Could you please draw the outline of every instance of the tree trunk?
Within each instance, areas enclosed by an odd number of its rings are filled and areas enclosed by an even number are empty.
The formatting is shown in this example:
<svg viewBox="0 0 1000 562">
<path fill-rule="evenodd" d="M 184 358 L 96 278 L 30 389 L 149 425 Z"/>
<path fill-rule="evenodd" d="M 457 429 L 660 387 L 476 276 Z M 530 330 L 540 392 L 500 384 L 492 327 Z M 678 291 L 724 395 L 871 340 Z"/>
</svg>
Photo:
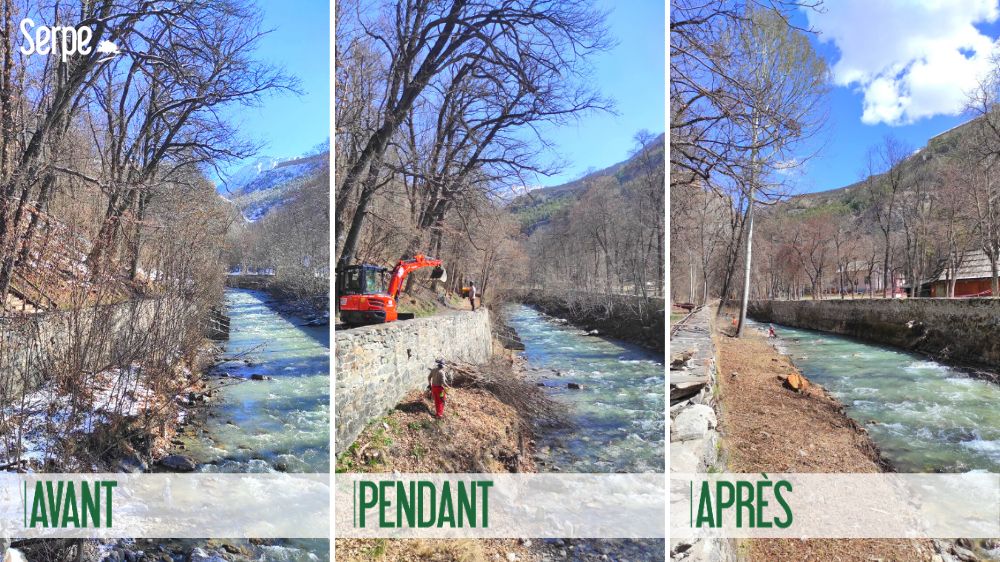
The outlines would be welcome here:
<svg viewBox="0 0 1000 562">
<path fill-rule="evenodd" d="M 744 269 L 743 292 L 741 301 L 739 322 L 737 328 L 736 337 L 741 337 L 745 326 L 749 295 L 752 261 L 753 224 L 754 216 L 754 197 L 753 186 L 751 188 L 748 204 L 747 217 L 747 231 L 746 254 Z"/>
<path fill-rule="evenodd" d="M 998 285 L 1000 285 L 1000 272 L 998 272 L 998 261 L 995 253 L 991 253 L 990 257 L 991 269 L 991 297 L 996 298 L 1000 297 L 1000 291 L 998 291 Z"/>
<path fill-rule="evenodd" d="M 890 257 L 889 238 L 887 234 L 885 242 L 886 242 L 885 247 L 883 265 L 883 298 L 888 298 L 889 294 L 889 283 L 891 275 L 889 269 L 889 255 Z"/>
</svg>

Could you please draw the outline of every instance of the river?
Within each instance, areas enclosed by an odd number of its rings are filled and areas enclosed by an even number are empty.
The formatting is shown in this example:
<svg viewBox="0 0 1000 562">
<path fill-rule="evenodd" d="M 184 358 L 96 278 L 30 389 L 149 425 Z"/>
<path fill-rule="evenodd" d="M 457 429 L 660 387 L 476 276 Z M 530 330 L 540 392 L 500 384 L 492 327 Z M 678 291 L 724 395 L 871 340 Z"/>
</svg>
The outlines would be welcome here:
<svg viewBox="0 0 1000 562">
<path fill-rule="evenodd" d="M 624 342 L 593 336 L 524 305 L 512 305 L 506 310 L 509 324 L 515 329 L 525 345 L 524 355 L 530 367 L 558 371 L 563 376 L 545 379 L 545 392 L 556 401 L 566 405 L 571 429 L 542 430 L 538 438 L 538 449 L 548 451 L 547 457 L 564 472 L 663 472 L 665 465 L 664 457 L 665 409 L 664 363 L 661 356 Z M 581 384 L 581 390 L 568 389 L 570 382 Z"/>
<path fill-rule="evenodd" d="M 872 438 L 898 472 L 932 472 L 999 471 L 1000 464 L 1000 386 L 970 377 L 958 369 L 938 363 L 920 355 L 830 334 L 776 325 L 779 349 L 787 354 L 807 378 L 822 385 L 846 406 L 847 414 L 867 428 Z"/>
<path fill-rule="evenodd" d="M 226 289 L 226 308 L 231 320 L 230 335 L 219 370 L 244 379 L 256 374 L 272 378 L 261 381 L 247 380 L 226 385 L 218 393 L 200 433 L 185 439 L 185 453 L 197 461 L 201 472 L 297 472 L 328 473 L 330 469 L 330 430 L 329 327 L 305 327 L 301 319 L 281 314 L 271 304 L 273 299 L 265 293 L 240 289 Z M 255 548 L 255 559 L 273 561 L 312 561 L 329 559 L 329 540 L 296 540 Z"/>
<path fill-rule="evenodd" d="M 566 407 L 568 427 L 539 427 L 536 436 L 536 451 L 545 461 L 539 470 L 583 473 L 606 472 L 663 472 L 665 468 L 665 383 L 663 358 L 638 346 L 601 337 L 589 336 L 581 330 L 524 305 L 509 305 L 505 311 L 509 325 L 515 329 L 525 346 L 524 356 L 529 368 L 558 372 L 562 376 L 543 375 L 544 390 L 549 397 Z M 611 560 L 664 560 L 664 541 L 660 539 L 584 539 L 573 541 L 574 559 L 605 556 Z M 549 539 L 542 542 L 556 553 L 561 548 L 562 542 Z M 568 389 L 569 382 L 581 385 L 580 389 Z"/>
</svg>

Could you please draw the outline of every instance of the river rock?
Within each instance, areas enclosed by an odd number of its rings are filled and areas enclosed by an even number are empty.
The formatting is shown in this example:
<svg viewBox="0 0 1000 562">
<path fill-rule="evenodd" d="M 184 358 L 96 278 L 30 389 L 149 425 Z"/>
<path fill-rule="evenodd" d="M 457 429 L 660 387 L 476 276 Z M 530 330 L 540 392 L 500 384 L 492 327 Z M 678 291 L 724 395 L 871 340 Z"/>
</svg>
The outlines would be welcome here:
<svg viewBox="0 0 1000 562">
<path fill-rule="evenodd" d="M 215 553 L 211 554 L 208 553 L 199 547 L 192 550 L 188 557 L 188 562 L 226 562 L 225 558 L 222 557 Z"/>
<path fill-rule="evenodd" d="M 952 547 L 952 552 L 957 558 L 963 562 L 978 562 L 979 558 L 975 554 L 969 550 L 961 547 L 956 544 L 956 545 Z"/>
<path fill-rule="evenodd" d="M 135 454 L 129 454 L 118 460 L 118 467 L 121 472 L 130 473 L 142 473 L 148 471 L 148 465 L 142 458 Z"/>
<path fill-rule="evenodd" d="M 583 388 L 583 385 L 578 383 L 571 382 L 567 384 L 567 389 L 572 389 L 579 390 Z"/>
<path fill-rule="evenodd" d="M 267 381 L 272 380 L 272 377 L 261 374 L 255 374 L 251 375 L 250 379 L 256 381 Z"/>
<path fill-rule="evenodd" d="M 709 430 L 717 425 L 717 419 L 714 411 L 711 407 L 701 404 L 695 404 L 682 410 L 674 420 L 671 429 L 671 441 L 683 441 L 703 438 Z"/>
<path fill-rule="evenodd" d="M 676 354 L 672 356 L 670 366 L 671 370 L 678 370 L 684 368 L 688 362 L 694 355 L 693 351 L 683 351 L 683 352 Z"/>
<path fill-rule="evenodd" d="M 798 373 L 793 372 L 784 379 L 784 385 L 788 388 L 797 392 L 801 392 L 808 388 L 809 384 L 808 380 L 805 377 Z"/>
<path fill-rule="evenodd" d="M 163 458 L 159 461 L 161 465 L 169 469 L 181 472 L 189 472 L 194 471 L 197 465 L 192 458 L 186 456 L 174 454 Z"/>
</svg>

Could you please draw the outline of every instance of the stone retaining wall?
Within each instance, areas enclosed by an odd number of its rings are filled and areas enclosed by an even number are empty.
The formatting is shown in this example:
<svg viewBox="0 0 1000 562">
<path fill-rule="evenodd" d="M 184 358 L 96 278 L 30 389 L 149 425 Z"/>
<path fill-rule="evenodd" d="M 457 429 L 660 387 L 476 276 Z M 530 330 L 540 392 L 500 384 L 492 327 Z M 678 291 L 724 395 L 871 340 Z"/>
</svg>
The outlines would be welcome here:
<svg viewBox="0 0 1000 562">
<path fill-rule="evenodd" d="M 927 354 L 943 360 L 970 364 L 993 370 L 1000 369 L 1000 299 L 920 299 L 870 299 L 810 301 L 752 301 L 748 309 L 748 315 L 755 320 L 842 334 L 877 343 L 890 345 Z"/>
<path fill-rule="evenodd" d="M 233 288 L 259 290 L 265 290 L 274 282 L 274 276 L 262 275 L 232 275 L 226 275 L 225 286 L 229 288 Z"/>
<path fill-rule="evenodd" d="M 718 424 L 718 416 L 721 405 L 716 399 L 715 390 L 717 373 L 711 323 L 715 308 L 706 306 L 686 319 L 671 336 L 670 391 L 670 473 L 675 474 L 725 472 L 726 464 L 722 454 Z M 689 562 L 730 562 L 736 560 L 734 540 L 721 539 L 701 539 L 695 540 L 671 539 L 670 544 L 671 560 L 683 560 Z"/>
<path fill-rule="evenodd" d="M 96 371 L 116 364 L 116 360 L 145 345 L 154 334 L 148 333 L 162 307 L 179 306 L 163 300 L 141 300 L 112 305 L 21 316 L 0 317 L 0 384 L 9 386 L 12 394 L 36 388 L 43 383 L 42 375 L 56 365 L 68 366 L 83 371 Z"/>
<path fill-rule="evenodd" d="M 349 447 L 368 423 L 398 404 L 409 391 L 425 387 L 428 373 L 437 358 L 454 361 L 477 363 L 487 362 L 493 350 L 489 311 L 482 309 L 476 312 L 459 311 L 430 317 L 336 331 L 336 360 L 335 373 L 336 429 L 335 450 L 337 454 Z"/>
</svg>

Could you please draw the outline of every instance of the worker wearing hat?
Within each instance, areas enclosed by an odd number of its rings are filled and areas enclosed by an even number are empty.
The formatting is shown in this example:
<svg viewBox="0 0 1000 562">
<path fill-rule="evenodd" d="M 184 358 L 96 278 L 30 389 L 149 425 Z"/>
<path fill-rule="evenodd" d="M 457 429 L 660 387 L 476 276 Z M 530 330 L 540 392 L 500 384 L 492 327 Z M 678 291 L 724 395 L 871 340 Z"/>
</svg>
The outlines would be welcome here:
<svg viewBox="0 0 1000 562">
<path fill-rule="evenodd" d="M 428 385 L 434 401 L 436 418 L 443 418 L 446 394 L 445 388 L 448 382 L 448 377 L 445 368 L 445 364 L 443 359 L 437 359 L 434 368 L 432 368 L 428 376 Z"/>
</svg>

